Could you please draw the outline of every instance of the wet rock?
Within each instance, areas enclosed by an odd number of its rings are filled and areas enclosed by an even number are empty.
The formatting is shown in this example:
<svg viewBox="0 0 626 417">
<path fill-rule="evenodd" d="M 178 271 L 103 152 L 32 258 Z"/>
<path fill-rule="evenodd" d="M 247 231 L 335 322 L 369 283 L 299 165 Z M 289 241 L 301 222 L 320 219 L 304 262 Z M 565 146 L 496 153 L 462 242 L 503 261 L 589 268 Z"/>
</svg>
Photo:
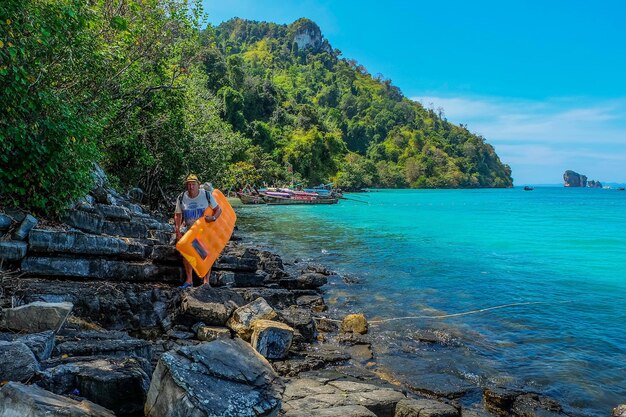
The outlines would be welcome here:
<svg viewBox="0 0 626 417">
<path fill-rule="evenodd" d="M 183 277 L 183 268 L 166 265 L 158 265 L 146 262 L 141 263 L 95 258 L 50 257 L 42 256 L 28 256 L 22 260 L 22 271 L 29 276 L 41 276 L 87 278 L 117 281 L 140 282 L 150 281 L 171 282 L 179 283 Z"/>
<path fill-rule="evenodd" d="M 558 402 L 548 397 L 533 393 L 526 393 L 528 394 L 519 395 L 515 400 L 511 408 L 511 412 L 514 416 L 521 417 L 540 417 L 562 416 L 562 408 Z"/>
<path fill-rule="evenodd" d="M 0 416 L 36 417 L 42 416 L 51 417 L 115 417 L 114 413 L 101 406 L 94 404 L 87 400 L 79 401 L 52 393 L 34 385 L 26 385 L 10 382 L 0 389 Z"/>
<path fill-rule="evenodd" d="M 348 332 L 363 334 L 366 334 L 368 330 L 368 324 L 366 319 L 363 314 L 350 314 L 344 318 L 341 324 L 341 331 L 345 333 Z"/>
<path fill-rule="evenodd" d="M 229 329 L 225 327 L 207 326 L 202 326 L 198 328 L 196 333 L 199 340 L 208 342 L 219 339 L 227 339 L 231 338 L 231 333 Z"/>
<path fill-rule="evenodd" d="M 148 251 L 146 246 L 140 243 L 118 238 L 85 234 L 81 232 L 74 232 L 36 229 L 31 232 L 29 240 L 30 250 L 34 252 L 55 253 L 65 253 L 95 255 L 114 256 L 130 259 L 145 259 Z"/>
<path fill-rule="evenodd" d="M 460 415 L 459 411 L 452 406 L 438 401 L 427 399 L 405 399 L 398 402 L 394 417 L 459 417 Z"/>
<path fill-rule="evenodd" d="M 259 297 L 253 302 L 236 309 L 226 323 L 226 325 L 243 339 L 249 342 L 252 332 L 252 325 L 255 320 L 270 320 L 276 317 L 277 313 L 272 308 L 264 299 Z"/>
<path fill-rule="evenodd" d="M 214 288 L 204 285 L 185 292 L 182 297 L 181 310 L 185 317 L 181 318 L 194 323 L 200 321 L 210 325 L 217 325 L 221 326 L 225 325 L 228 320 L 237 308 L 245 304 L 245 300 L 237 293 L 231 290 L 223 288 Z"/>
<path fill-rule="evenodd" d="M 316 273 L 328 276 L 333 275 L 333 272 L 328 269 L 322 265 L 316 264 L 307 264 L 305 268 L 302 271 L 302 273 Z"/>
<path fill-rule="evenodd" d="M 287 384 L 283 398 L 283 410 L 286 414 L 307 412 L 317 416 L 317 410 L 331 409 L 336 407 L 360 405 L 365 407 L 375 415 L 385 417 L 393 417 L 398 403 L 406 398 L 403 394 L 397 391 L 359 382 L 319 379 L 303 378 L 292 380 Z"/>
<path fill-rule="evenodd" d="M 503 417 L 509 415 L 516 397 L 521 394 L 521 392 L 499 387 L 489 387 L 483 389 L 483 398 L 486 409 L 490 412 Z"/>
<path fill-rule="evenodd" d="M 28 246 L 26 242 L 18 241 L 0 241 L 0 262 L 5 261 L 17 261 L 25 257 L 27 253 Z"/>
<path fill-rule="evenodd" d="M 295 308 L 295 305 L 285 310 L 280 310 L 278 313 L 280 320 L 297 330 L 305 341 L 313 341 L 315 336 L 316 327 L 310 312 L 304 309 Z"/>
<path fill-rule="evenodd" d="M 193 347 L 185 347 L 165 353 L 161 357 L 154 373 L 144 410 L 147 417 L 183 416 L 233 416 L 248 417 L 276 416 L 281 406 L 282 383 L 266 360 L 241 339 L 228 339 L 206 343 Z"/>
<path fill-rule="evenodd" d="M 612 417 L 626 417 L 626 404 L 622 404 L 612 410 Z"/>
<path fill-rule="evenodd" d="M 65 302 L 61 303 L 34 302 L 21 306 L 2 310 L 0 317 L 0 328 L 16 331 L 27 332 L 39 332 L 49 330 L 58 331 L 72 311 L 73 305 Z"/>
<path fill-rule="evenodd" d="M 318 332 L 330 333 L 337 332 L 339 329 L 339 323 L 337 323 L 337 321 L 325 318 L 321 318 L 317 320 L 317 322 L 316 327 Z"/>
<path fill-rule="evenodd" d="M 283 323 L 267 320 L 258 320 L 253 323 L 253 330 L 251 338 L 251 346 L 264 357 L 270 359 L 281 359 L 287 356 L 292 343 L 294 331 L 291 327 Z"/>
<path fill-rule="evenodd" d="M 279 284 L 283 287 L 291 289 L 316 289 L 326 284 L 327 284 L 328 280 L 326 276 L 322 274 L 316 273 L 305 273 L 296 278 L 292 279 L 280 279 Z"/>
<path fill-rule="evenodd" d="M 29 233 L 33 227 L 37 225 L 38 221 L 36 218 L 29 214 L 28 213 L 22 221 L 20 225 L 14 232 L 12 236 L 14 240 L 23 241 L 28 237 Z"/>
<path fill-rule="evenodd" d="M 150 371 L 150 366 L 147 361 L 135 357 L 117 358 L 98 357 L 96 358 L 69 358 L 62 361 L 51 361 L 42 364 L 41 379 L 37 384 L 43 388 L 60 395 L 66 395 L 74 393 L 78 390 L 78 395 L 113 411 L 119 416 L 135 415 L 143 409 L 150 383 L 150 378 L 145 370 Z"/>
<path fill-rule="evenodd" d="M 323 312 L 327 310 L 327 306 L 325 304 L 323 297 L 320 295 L 302 295 L 297 297 L 296 304 L 300 307 L 308 308 L 314 312 Z"/>
<path fill-rule="evenodd" d="M 71 356 L 106 356 L 122 358 L 129 356 L 135 356 L 149 361 L 152 356 L 151 342 L 145 340 L 133 338 L 123 332 L 113 331 L 72 331 L 70 332 L 65 332 L 61 335 L 57 336 L 57 342 L 53 352 L 54 357 L 66 355 Z"/>
<path fill-rule="evenodd" d="M 373 353 L 371 347 L 371 345 L 367 344 L 359 344 L 357 345 L 351 346 L 347 348 L 347 351 L 353 359 L 363 362 L 369 361 L 369 360 L 373 359 Z"/>
<path fill-rule="evenodd" d="M 102 234 L 104 220 L 102 216 L 90 213 L 80 210 L 67 210 L 61 218 L 62 221 L 71 226 L 86 232 L 96 234 Z"/>
<path fill-rule="evenodd" d="M 464 396 L 469 392 L 475 389 L 475 386 L 456 376 L 443 373 L 421 373 L 413 376 L 410 380 L 404 381 L 412 390 L 430 397 L 456 399 Z"/>
<path fill-rule="evenodd" d="M 0 381 L 12 381 L 25 382 L 31 379 L 39 369 L 39 365 L 33 353 L 26 344 L 19 342 L 14 342 L 0 341 Z"/>
<path fill-rule="evenodd" d="M 27 334 L 5 333 L 0 333 L 0 341 L 13 342 L 20 342 L 25 344 L 33 353 L 38 361 L 43 361 L 49 358 L 53 350 L 55 339 L 55 335 L 53 331 L 44 331 L 46 332 Z"/>
</svg>

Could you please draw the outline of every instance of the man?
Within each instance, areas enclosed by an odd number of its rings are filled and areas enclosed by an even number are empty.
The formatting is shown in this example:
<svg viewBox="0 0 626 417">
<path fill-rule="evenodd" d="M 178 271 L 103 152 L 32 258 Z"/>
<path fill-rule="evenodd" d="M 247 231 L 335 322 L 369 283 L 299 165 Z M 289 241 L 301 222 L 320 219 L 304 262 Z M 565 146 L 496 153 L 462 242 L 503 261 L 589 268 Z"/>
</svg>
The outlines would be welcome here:
<svg viewBox="0 0 626 417">
<path fill-rule="evenodd" d="M 196 222 L 204 213 L 209 206 L 212 210 L 212 214 L 203 216 L 207 222 L 214 222 L 221 215 L 222 211 L 215 199 L 209 191 L 200 188 L 200 183 L 196 174 L 190 174 L 185 181 L 186 191 L 181 194 L 177 199 L 176 207 L 174 217 L 175 223 L 176 241 L 180 240 L 184 232 Z M 186 280 L 180 288 L 188 288 L 193 286 L 192 275 L 192 267 L 186 259 L 183 260 L 186 276 Z M 203 278 L 203 283 L 209 286 L 210 270 Z"/>
</svg>

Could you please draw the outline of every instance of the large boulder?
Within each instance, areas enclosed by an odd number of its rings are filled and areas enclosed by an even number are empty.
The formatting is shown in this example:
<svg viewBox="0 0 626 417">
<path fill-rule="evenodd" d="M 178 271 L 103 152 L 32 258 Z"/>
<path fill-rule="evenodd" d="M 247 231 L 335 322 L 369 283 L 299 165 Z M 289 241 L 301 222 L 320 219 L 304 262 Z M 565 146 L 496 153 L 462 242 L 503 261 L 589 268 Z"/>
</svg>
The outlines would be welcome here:
<svg viewBox="0 0 626 417">
<path fill-rule="evenodd" d="M 23 342 L 14 342 L 0 341 L 0 381 L 12 381 L 25 382 L 32 378 L 39 369 L 39 365 L 32 351 Z"/>
<path fill-rule="evenodd" d="M 363 314 L 350 314 L 343 319 L 341 325 L 341 331 L 345 333 L 349 332 L 354 333 L 362 334 L 366 334 L 368 330 L 368 324 L 366 319 Z"/>
<path fill-rule="evenodd" d="M 200 321 L 206 324 L 222 326 L 226 323 L 236 309 L 245 304 L 245 300 L 237 293 L 228 289 L 222 288 L 212 288 L 207 285 L 203 285 L 192 290 L 185 292 L 182 297 L 181 310 L 183 315 L 182 319 L 186 318 L 194 323 Z"/>
<path fill-rule="evenodd" d="M 254 417 L 277 416 L 281 407 L 282 383 L 267 361 L 252 349 L 250 345 L 240 339 L 218 340 L 193 347 L 185 347 L 164 353 L 160 358 L 153 376 L 144 410 L 147 417 L 183 416 L 190 417 L 227 416 Z"/>
<path fill-rule="evenodd" d="M 59 336 L 57 343 L 54 349 L 53 356 L 57 357 L 70 356 L 105 356 L 122 358 L 130 356 L 138 357 L 150 361 L 152 357 L 152 344 L 148 341 L 134 338 L 123 332 L 115 331 L 104 331 L 85 330 L 81 331 L 68 331 Z"/>
<path fill-rule="evenodd" d="M 3 261 L 18 261 L 26 256 L 28 246 L 26 242 L 20 241 L 0 241 L 0 264 Z"/>
<path fill-rule="evenodd" d="M 140 332 L 158 333 L 169 329 L 175 316 L 179 313 L 180 291 L 164 284 L 145 284 L 121 282 L 92 282 L 54 281 L 37 278 L 22 278 L 18 280 L 5 280 L 0 283 L 0 291 L 7 297 L 14 297 L 28 303 L 37 301 L 56 302 L 71 302 L 74 306 L 72 315 L 96 323 L 108 329 Z"/>
<path fill-rule="evenodd" d="M 283 287 L 291 289 L 316 289 L 326 284 L 327 284 L 328 280 L 327 276 L 319 273 L 312 272 L 308 272 L 301 275 L 294 279 L 290 278 L 280 279 L 279 284 Z"/>
<path fill-rule="evenodd" d="M 287 384 L 283 398 L 283 410 L 288 416 L 309 415 L 315 416 L 320 415 L 339 415 L 333 412 L 329 411 L 330 414 L 322 414 L 326 410 L 331 410 L 337 407 L 353 406 L 357 405 L 365 407 L 375 415 L 381 417 L 393 417 L 398 403 L 406 398 L 404 394 L 395 390 L 359 382 L 340 380 L 331 380 L 323 378 L 303 378 L 292 380 Z"/>
<path fill-rule="evenodd" d="M 30 250 L 34 252 L 59 253 L 85 254 L 90 255 L 113 256 L 130 259 L 145 259 L 148 251 L 146 246 L 138 242 L 120 238 L 86 234 L 78 231 L 63 231 L 36 229 L 31 232 L 29 239 Z"/>
<path fill-rule="evenodd" d="M 180 282 L 183 277 L 183 268 L 166 265 L 156 265 L 149 262 L 130 262 L 97 258 L 50 257 L 46 256 L 28 256 L 22 260 L 21 270 L 29 276 L 45 276 L 99 279 L 103 280 L 137 282 L 156 281 L 163 282 Z"/>
<path fill-rule="evenodd" d="M 57 332 L 60 329 L 71 312 L 73 307 L 71 303 L 64 302 L 58 303 L 35 302 L 21 306 L 2 310 L 0 314 L 0 328 L 16 331 L 32 333 L 50 330 Z"/>
<path fill-rule="evenodd" d="M 41 364 L 43 369 L 39 374 L 41 379 L 38 383 L 41 387 L 57 394 L 64 395 L 75 393 L 95 403 L 114 411 L 118 415 L 136 415 L 142 411 L 150 384 L 150 378 L 147 372 L 151 371 L 149 363 L 143 359 L 132 357 L 121 358 L 99 357 L 85 357 L 71 358 L 48 361 Z"/>
<path fill-rule="evenodd" d="M 42 416 L 51 417 L 115 417 L 114 413 L 101 406 L 94 404 L 87 400 L 79 401 L 52 393 L 34 385 L 25 385 L 18 383 L 10 382 L 0 389 L 0 416 L 13 417 L 38 417 Z"/>
<path fill-rule="evenodd" d="M 422 399 L 418 400 L 414 399 L 405 399 L 397 403 L 395 417 L 459 417 L 460 415 L 459 411 L 453 406 L 435 400 L 427 399 Z"/>
<path fill-rule="evenodd" d="M 251 344 L 256 351 L 266 358 L 271 359 L 281 359 L 287 356 L 292 343 L 294 331 L 291 327 L 283 323 L 267 320 L 258 320 L 253 323 L 253 332 L 251 338 Z"/>
<path fill-rule="evenodd" d="M 293 305 L 292 307 L 278 312 L 281 321 L 294 328 L 302 337 L 304 341 L 310 342 L 314 340 L 316 328 L 315 323 L 311 314 L 308 310 L 297 308 Z"/>
<path fill-rule="evenodd" d="M 254 321 L 259 320 L 269 320 L 274 319 L 277 315 L 276 311 L 262 298 L 260 297 L 248 304 L 236 309 L 226 324 L 229 328 L 238 334 L 244 340 L 249 341 L 252 333 L 252 326 Z"/>
<path fill-rule="evenodd" d="M 53 350 L 55 339 L 55 335 L 53 331 L 50 330 L 45 332 L 28 334 L 6 333 L 0 333 L 0 341 L 13 342 L 20 342 L 25 344 L 33 353 L 38 361 L 43 361 L 49 358 Z"/>
</svg>

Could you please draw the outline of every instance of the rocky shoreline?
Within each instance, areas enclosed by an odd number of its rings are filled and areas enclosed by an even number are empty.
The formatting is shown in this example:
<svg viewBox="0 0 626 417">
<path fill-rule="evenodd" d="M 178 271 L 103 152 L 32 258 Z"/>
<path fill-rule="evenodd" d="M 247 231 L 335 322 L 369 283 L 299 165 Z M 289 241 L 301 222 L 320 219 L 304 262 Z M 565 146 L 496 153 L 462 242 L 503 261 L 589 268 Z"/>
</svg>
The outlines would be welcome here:
<svg viewBox="0 0 626 417">
<path fill-rule="evenodd" d="M 566 416 L 557 401 L 541 395 L 502 387 L 486 387 L 449 396 L 432 389 L 402 386 L 377 372 L 368 323 L 362 315 L 343 312 L 329 318 L 323 289 L 329 280 L 342 279 L 321 265 L 285 264 L 278 254 L 255 247 L 238 231 L 216 263 L 211 276 L 212 287 L 202 286 L 187 291 L 176 288 L 182 278 L 181 260 L 171 244 L 171 226 L 164 217 L 154 216 L 130 199 L 113 192 L 102 179 L 92 193 L 65 214 L 62 224 L 42 222 L 27 214 L 9 210 L 0 213 L 0 382 L 0 415 L 145 416 L 354 416 L 425 417 L 484 416 Z M 614 417 L 626 417 L 626 406 L 616 407 Z"/>
</svg>

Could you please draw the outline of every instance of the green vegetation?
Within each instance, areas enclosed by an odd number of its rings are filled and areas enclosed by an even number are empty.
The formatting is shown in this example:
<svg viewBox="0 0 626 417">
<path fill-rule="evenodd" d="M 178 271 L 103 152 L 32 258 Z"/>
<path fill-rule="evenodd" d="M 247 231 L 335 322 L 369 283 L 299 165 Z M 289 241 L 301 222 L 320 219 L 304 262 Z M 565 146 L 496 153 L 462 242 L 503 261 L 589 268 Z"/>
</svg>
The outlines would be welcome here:
<svg viewBox="0 0 626 417">
<path fill-rule="evenodd" d="M 303 18 L 288 26 L 234 19 L 215 27 L 203 27 L 201 2 L 189 3 L 182 0 L 95 0 L 87 4 L 78 0 L 4 0 L 0 6 L 0 197 L 6 203 L 36 211 L 58 212 L 92 187 L 91 168 L 98 161 L 121 188 L 139 185 L 153 204 L 179 188 L 181 178 L 192 171 L 222 187 L 237 187 L 247 183 L 302 181 L 314 184 L 333 180 L 345 188 L 378 187 L 511 187 L 510 168 L 500 162 L 492 147 L 463 127 L 448 123 L 444 117 L 409 100 L 389 80 L 372 76 L 354 61 L 346 60 L 324 40 L 317 25 Z"/>
</svg>

